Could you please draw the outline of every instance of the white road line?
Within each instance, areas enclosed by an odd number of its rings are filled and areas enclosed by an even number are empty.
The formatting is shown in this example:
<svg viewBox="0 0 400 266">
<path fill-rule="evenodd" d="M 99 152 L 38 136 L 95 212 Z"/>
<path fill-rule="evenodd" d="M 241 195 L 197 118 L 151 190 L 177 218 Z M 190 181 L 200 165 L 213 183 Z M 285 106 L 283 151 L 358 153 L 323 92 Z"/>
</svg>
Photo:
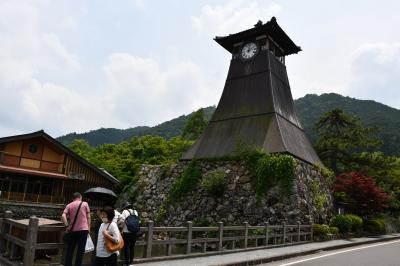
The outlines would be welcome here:
<svg viewBox="0 0 400 266">
<path fill-rule="evenodd" d="M 396 240 L 394 241 L 393 241 L 377 244 L 367 246 L 341 251 L 331 253 L 319 256 L 306 259 L 304 259 L 296 261 L 283 264 L 279 264 L 278 266 L 285 266 L 294 265 L 300 263 L 318 259 L 321 258 L 349 252 L 365 249 L 380 246 L 392 244 L 400 242 L 400 240 Z"/>
</svg>

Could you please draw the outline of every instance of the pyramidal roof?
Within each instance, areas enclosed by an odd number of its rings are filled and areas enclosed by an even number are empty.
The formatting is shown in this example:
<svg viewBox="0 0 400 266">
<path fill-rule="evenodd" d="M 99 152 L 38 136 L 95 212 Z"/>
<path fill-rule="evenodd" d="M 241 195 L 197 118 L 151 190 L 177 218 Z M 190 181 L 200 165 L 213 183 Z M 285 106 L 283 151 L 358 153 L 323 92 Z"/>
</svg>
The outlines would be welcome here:
<svg viewBox="0 0 400 266">
<path fill-rule="evenodd" d="M 212 158 L 233 155 L 237 150 L 239 145 L 244 143 L 269 153 L 288 153 L 302 160 L 312 164 L 320 164 L 320 160 L 306 136 L 296 113 L 287 74 L 286 67 L 269 49 L 261 50 L 253 60 L 232 59 L 224 89 L 218 106 L 206 129 L 191 148 L 183 155 L 182 160 L 188 160 L 199 158 Z M 292 53 L 300 51 L 300 48 L 296 46 L 277 24 L 275 18 L 261 26 L 222 38 L 233 39 L 235 43 L 241 40 L 245 43 L 258 35 L 270 37 L 272 27 L 281 35 L 273 35 L 282 37 L 288 45 L 287 49 Z M 230 47 L 225 39 L 216 37 L 217 41 L 229 51 Z"/>
</svg>

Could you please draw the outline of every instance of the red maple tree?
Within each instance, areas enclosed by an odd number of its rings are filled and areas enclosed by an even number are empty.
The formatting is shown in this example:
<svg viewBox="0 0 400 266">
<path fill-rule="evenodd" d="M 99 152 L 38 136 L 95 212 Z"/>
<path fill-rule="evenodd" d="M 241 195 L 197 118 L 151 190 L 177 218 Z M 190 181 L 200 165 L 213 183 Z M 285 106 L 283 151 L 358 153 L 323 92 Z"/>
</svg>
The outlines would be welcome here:
<svg viewBox="0 0 400 266">
<path fill-rule="evenodd" d="M 336 194 L 345 192 L 345 203 L 347 204 L 346 209 L 352 213 L 357 214 L 362 216 L 374 214 L 382 212 L 387 206 L 388 201 L 389 197 L 380 187 L 376 185 L 375 181 L 372 177 L 366 176 L 358 172 L 350 172 L 337 176 L 334 188 L 335 195 Z"/>
</svg>

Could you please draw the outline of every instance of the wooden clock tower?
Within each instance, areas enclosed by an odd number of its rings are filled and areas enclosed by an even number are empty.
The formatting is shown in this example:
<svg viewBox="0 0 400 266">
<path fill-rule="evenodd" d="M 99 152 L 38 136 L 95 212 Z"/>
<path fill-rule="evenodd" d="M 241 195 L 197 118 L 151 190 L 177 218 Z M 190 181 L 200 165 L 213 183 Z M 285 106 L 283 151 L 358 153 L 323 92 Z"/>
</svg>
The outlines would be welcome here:
<svg viewBox="0 0 400 266">
<path fill-rule="evenodd" d="M 230 66 L 224 89 L 217 108 L 208 126 L 196 142 L 182 158 L 184 160 L 189 160 L 197 158 L 212 158 L 230 155 L 236 151 L 239 143 L 244 143 L 269 153 L 288 153 L 303 161 L 313 164 L 321 162 L 306 136 L 295 110 L 285 64 L 285 56 L 300 52 L 301 48 L 294 43 L 277 23 L 274 16 L 270 21 L 264 24 L 260 21 L 251 29 L 223 37 L 216 37 L 215 41 L 232 54 Z"/>
</svg>

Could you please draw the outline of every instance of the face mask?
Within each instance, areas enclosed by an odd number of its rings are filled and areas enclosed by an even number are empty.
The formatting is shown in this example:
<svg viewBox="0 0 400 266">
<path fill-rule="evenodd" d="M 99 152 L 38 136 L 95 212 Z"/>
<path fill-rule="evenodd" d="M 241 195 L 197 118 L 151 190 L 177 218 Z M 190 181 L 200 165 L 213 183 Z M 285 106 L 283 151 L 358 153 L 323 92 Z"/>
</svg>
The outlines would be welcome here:
<svg viewBox="0 0 400 266">
<path fill-rule="evenodd" d="M 108 223 L 108 219 L 105 217 L 103 217 L 102 220 L 103 223 Z"/>
</svg>

